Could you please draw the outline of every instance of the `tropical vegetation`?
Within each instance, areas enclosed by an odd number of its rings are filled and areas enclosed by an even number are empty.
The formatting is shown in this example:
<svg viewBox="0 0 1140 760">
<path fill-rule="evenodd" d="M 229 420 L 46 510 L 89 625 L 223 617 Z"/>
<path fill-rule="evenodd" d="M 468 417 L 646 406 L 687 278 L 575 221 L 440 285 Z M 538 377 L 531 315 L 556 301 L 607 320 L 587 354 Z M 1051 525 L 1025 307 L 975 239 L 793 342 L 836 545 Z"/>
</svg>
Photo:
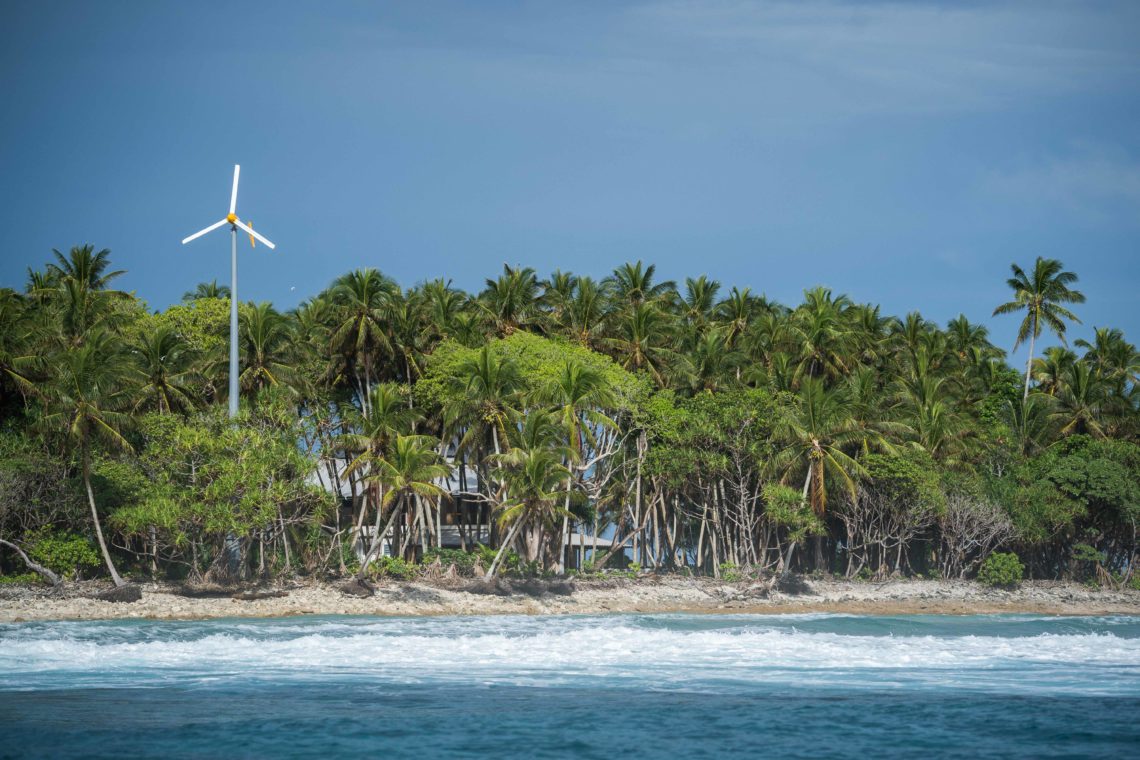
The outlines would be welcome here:
<svg viewBox="0 0 1140 760">
<path fill-rule="evenodd" d="M 30 272 L 24 287 L 0 289 L 0 570 L 13 575 L 37 566 L 66 577 L 249 578 L 405 571 L 413 563 L 463 555 L 462 567 L 492 574 L 509 567 L 556 573 L 615 565 L 713 575 L 802 572 L 871 578 L 901 575 L 1011 579 L 1014 564 L 1028 576 L 1128 583 L 1136 563 L 1140 492 L 1140 354 L 1118 329 L 1096 326 L 1092 340 L 1064 341 L 1083 296 L 1059 260 L 1038 259 L 1028 271 L 1013 265 L 1012 299 L 994 310 L 1023 316 L 1017 340 L 1030 346 L 1025 372 L 1011 368 L 985 327 L 962 315 L 941 326 L 915 312 L 897 317 L 821 286 L 807 290 L 801 303 L 789 306 L 700 275 L 679 284 L 659 279 L 653 265 L 625 263 L 604 279 L 507 266 L 478 293 L 466 293 L 439 279 L 406 289 L 374 268 L 350 271 L 291 312 L 266 303 L 240 303 L 240 415 L 226 417 L 229 291 L 213 281 L 188 290 L 182 302 L 153 313 L 135 295 L 116 290 L 108 252 L 83 245 Z M 449 523 L 459 532 L 460 552 L 442 544 Z M 1038 352 L 1044 327 L 1062 342 Z"/>
</svg>

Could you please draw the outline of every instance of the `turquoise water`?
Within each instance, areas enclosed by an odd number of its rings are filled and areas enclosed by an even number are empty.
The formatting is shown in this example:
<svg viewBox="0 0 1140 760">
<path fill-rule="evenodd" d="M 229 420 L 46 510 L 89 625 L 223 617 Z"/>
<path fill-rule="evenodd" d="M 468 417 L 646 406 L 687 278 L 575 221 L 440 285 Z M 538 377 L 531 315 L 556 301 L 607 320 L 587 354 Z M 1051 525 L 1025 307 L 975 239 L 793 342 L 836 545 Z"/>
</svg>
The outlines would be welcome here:
<svg viewBox="0 0 1140 760">
<path fill-rule="evenodd" d="M 791 616 L 630 615 L 566 617 L 386 618 L 340 617 L 184 622 L 61 622 L 0 625 L 0 756 L 335 757 L 378 753 L 387 757 L 710 757 L 733 756 L 847 757 L 868 753 L 930 757 L 1064 757 L 1134 753 L 1140 749 L 1140 617 L 1060 618 L 1027 616 L 881 617 L 820 614 Z"/>
</svg>

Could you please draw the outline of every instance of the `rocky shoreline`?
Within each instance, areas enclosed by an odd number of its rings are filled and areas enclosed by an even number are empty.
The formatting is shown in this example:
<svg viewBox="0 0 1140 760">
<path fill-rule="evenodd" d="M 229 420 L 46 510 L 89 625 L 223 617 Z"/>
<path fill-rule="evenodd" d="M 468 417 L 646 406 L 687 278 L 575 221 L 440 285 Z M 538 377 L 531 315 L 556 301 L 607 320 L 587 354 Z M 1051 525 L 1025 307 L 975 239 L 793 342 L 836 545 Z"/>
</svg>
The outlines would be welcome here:
<svg viewBox="0 0 1140 760">
<path fill-rule="evenodd" d="M 93 598 L 108 587 L 100 583 L 69 584 L 59 589 L 25 586 L 0 587 L 0 623 L 60 620 L 139 619 L 163 620 L 330 615 L 554 615 L 616 613 L 745 613 L 778 614 L 816 612 L 863 614 L 970 614 L 1025 613 L 1056 615 L 1140 615 L 1140 591 L 1106 591 L 1070 583 L 1026 582 L 1017 590 L 991 589 L 969 581 L 896 580 L 878 583 L 803 579 L 776 589 L 765 583 L 733 583 L 673 576 L 651 576 L 636 579 L 618 578 L 580 579 L 550 583 L 520 581 L 490 584 L 474 581 L 384 583 L 354 591 L 342 583 L 298 583 L 266 588 L 200 590 L 195 594 L 175 585 L 141 584 L 141 599 L 128 603 Z"/>
</svg>

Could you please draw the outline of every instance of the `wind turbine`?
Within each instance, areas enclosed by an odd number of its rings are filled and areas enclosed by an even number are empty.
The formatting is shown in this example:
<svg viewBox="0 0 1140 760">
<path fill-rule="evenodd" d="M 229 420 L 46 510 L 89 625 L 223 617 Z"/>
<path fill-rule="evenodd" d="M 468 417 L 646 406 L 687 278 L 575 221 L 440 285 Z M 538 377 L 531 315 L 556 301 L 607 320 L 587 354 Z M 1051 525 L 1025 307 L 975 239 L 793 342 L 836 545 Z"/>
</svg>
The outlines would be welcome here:
<svg viewBox="0 0 1140 760">
<path fill-rule="evenodd" d="M 240 229 L 251 237 L 251 243 L 256 239 L 273 250 L 276 245 L 255 231 L 236 216 L 236 210 L 240 165 L 235 165 L 229 213 L 220 221 L 182 240 L 184 245 L 227 224 L 231 226 L 231 305 L 229 383 L 229 414 L 231 418 L 236 416 L 238 411 L 238 322 L 237 257 L 236 232 Z"/>
</svg>

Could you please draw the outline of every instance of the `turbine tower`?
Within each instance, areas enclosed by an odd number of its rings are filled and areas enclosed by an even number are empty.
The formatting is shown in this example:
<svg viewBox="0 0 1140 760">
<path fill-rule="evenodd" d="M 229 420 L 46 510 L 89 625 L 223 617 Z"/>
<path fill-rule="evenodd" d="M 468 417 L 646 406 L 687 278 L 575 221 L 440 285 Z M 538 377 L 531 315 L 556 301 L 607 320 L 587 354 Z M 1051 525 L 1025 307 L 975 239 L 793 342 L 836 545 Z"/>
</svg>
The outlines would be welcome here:
<svg viewBox="0 0 1140 760">
<path fill-rule="evenodd" d="M 237 256 L 236 233 L 238 228 L 250 235 L 251 243 L 256 239 L 273 250 L 276 245 L 255 231 L 236 216 L 236 207 L 240 169 L 240 165 L 234 165 L 233 183 L 229 211 L 225 218 L 182 240 L 184 245 L 206 234 L 227 224 L 231 226 L 231 301 L 229 375 L 229 414 L 231 418 L 236 416 L 238 411 L 238 321 Z"/>
</svg>

